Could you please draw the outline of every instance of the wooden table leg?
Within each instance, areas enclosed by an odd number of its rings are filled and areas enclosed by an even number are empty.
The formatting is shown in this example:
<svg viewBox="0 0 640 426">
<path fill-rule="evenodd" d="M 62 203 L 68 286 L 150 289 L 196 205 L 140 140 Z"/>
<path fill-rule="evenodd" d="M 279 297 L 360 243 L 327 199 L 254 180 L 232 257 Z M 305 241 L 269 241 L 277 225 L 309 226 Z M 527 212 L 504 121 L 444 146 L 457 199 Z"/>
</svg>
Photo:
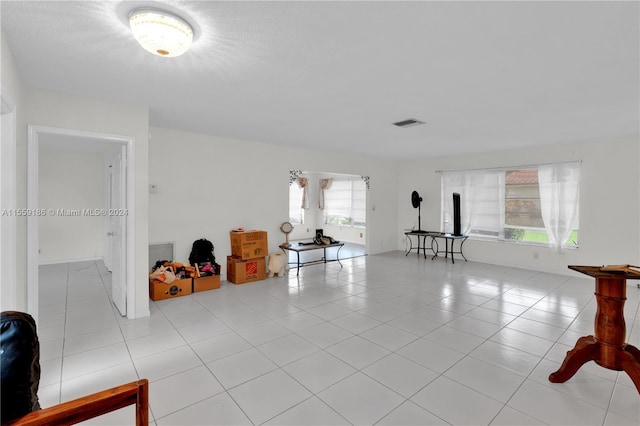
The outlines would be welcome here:
<svg viewBox="0 0 640 426">
<path fill-rule="evenodd" d="M 640 350 L 634 346 L 626 344 L 623 348 L 620 353 L 620 363 L 622 370 L 626 372 L 629 376 L 636 387 L 636 388 L 640 394 Z"/>
<path fill-rule="evenodd" d="M 596 360 L 600 346 L 592 335 L 579 338 L 574 348 L 568 352 L 560 368 L 555 372 L 550 374 L 549 381 L 556 383 L 562 383 L 570 379 L 578 370 L 582 365 L 589 361 Z"/>
</svg>

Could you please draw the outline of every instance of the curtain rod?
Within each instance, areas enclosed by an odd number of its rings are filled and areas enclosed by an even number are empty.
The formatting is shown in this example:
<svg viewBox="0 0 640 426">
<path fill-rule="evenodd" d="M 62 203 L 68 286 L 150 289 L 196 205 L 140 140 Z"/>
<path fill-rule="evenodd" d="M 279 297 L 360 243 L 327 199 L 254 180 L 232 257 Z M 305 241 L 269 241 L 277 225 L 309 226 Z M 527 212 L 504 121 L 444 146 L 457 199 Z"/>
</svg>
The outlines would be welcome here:
<svg viewBox="0 0 640 426">
<path fill-rule="evenodd" d="M 583 160 L 572 160 L 570 161 L 562 161 L 542 163 L 533 164 L 525 165 L 511 166 L 495 167 L 491 167 L 468 169 L 463 169 L 441 170 L 436 170 L 435 173 L 459 172 L 472 171 L 489 171 L 487 170 L 496 171 L 500 171 L 516 169 L 521 169 L 534 168 L 543 165 L 568 164 L 566 163 L 581 163 Z"/>
</svg>

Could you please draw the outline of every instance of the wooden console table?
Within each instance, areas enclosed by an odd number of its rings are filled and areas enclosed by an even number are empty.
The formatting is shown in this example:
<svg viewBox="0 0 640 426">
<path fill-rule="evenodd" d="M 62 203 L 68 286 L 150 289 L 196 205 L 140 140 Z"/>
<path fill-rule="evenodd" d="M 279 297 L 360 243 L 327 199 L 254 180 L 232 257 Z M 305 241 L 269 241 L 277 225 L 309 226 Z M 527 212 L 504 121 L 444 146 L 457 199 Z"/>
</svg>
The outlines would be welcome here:
<svg viewBox="0 0 640 426">
<path fill-rule="evenodd" d="M 570 379 L 584 363 L 592 360 L 601 366 L 612 370 L 625 371 L 629 376 L 640 394 L 640 350 L 625 342 L 626 327 L 624 317 L 624 305 L 626 298 L 626 279 L 640 279 L 640 272 L 634 270 L 618 271 L 604 271 L 598 266 L 569 266 L 570 269 L 586 274 L 595 278 L 595 293 L 597 304 L 597 310 L 595 320 L 595 334 L 579 338 L 573 349 L 568 352 L 560 368 L 549 376 L 549 380 L 554 383 L 562 383 Z"/>
<path fill-rule="evenodd" d="M 278 246 L 288 255 L 287 251 L 295 252 L 297 256 L 297 275 L 299 275 L 300 267 L 305 265 L 318 263 L 322 262 L 326 263 L 329 261 L 338 261 L 338 262 L 342 268 L 342 263 L 340 262 L 339 255 L 340 250 L 345 244 L 344 243 L 338 242 L 326 245 L 308 244 L 303 245 L 296 243 L 286 246 L 285 244 Z M 300 261 L 300 252 L 319 250 L 323 249 L 323 255 L 322 259 L 303 262 Z M 338 247 L 335 259 L 327 259 L 326 248 Z"/>
</svg>

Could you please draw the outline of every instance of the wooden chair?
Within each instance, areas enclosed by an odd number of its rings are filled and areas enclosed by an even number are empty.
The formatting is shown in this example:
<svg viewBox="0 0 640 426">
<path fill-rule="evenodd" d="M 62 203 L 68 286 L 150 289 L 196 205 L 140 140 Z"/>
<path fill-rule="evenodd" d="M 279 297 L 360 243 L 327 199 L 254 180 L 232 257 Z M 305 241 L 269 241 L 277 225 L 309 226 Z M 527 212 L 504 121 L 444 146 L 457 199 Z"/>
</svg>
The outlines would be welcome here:
<svg viewBox="0 0 640 426">
<path fill-rule="evenodd" d="M 136 426 L 148 426 L 148 379 L 143 379 L 122 385 L 43 409 L 31 412 L 23 416 L 2 424 L 8 426 L 68 425 L 77 423 L 135 404 L 136 408 Z"/>
</svg>

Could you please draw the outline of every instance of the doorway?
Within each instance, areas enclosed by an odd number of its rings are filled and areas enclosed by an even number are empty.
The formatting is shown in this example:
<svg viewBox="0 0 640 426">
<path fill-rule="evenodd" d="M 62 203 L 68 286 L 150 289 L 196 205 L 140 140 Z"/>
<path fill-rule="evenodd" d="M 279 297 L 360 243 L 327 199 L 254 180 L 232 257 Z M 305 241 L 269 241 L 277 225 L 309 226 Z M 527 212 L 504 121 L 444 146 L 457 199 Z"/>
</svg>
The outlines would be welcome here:
<svg viewBox="0 0 640 426">
<path fill-rule="evenodd" d="M 322 229 L 323 234 L 345 243 L 354 255 L 347 257 L 355 257 L 367 254 L 367 194 L 368 188 L 367 183 L 362 176 L 327 172 L 303 171 L 295 171 L 290 171 L 289 200 L 289 221 L 293 224 L 294 228 L 289 238 L 293 240 L 312 240 L 316 234 L 316 230 Z"/>
<path fill-rule="evenodd" d="M 93 257 L 103 258 L 111 269 L 112 289 L 111 299 L 122 315 L 133 315 L 127 309 L 127 301 L 132 305 L 135 295 L 133 274 L 134 212 L 128 206 L 133 206 L 133 183 L 131 178 L 133 171 L 126 161 L 133 151 L 133 138 L 124 136 L 29 125 L 28 134 L 27 206 L 29 211 L 46 212 L 40 215 L 32 215 L 27 218 L 27 307 L 37 318 L 39 283 L 38 268 L 43 259 L 45 263 L 54 263 L 58 261 L 81 260 Z M 53 161 L 68 161 L 68 172 L 62 172 L 55 179 L 59 185 L 65 186 L 65 179 L 73 188 L 74 159 L 79 168 L 83 162 L 98 158 L 98 163 L 93 163 L 96 169 L 93 173 L 103 177 L 92 183 L 96 193 L 100 193 L 100 202 L 94 198 L 90 187 L 86 186 L 77 191 L 67 187 L 63 197 L 54 198 L 56 205 L 52 205 L 50 196 L 48 205 L 43 205 L 47 194 L 39 194 L 43 187 L 39 174 L 47 168 L 41 167 L 40 161 L 52 161 L 41 153 L 44 148 L 63 150 L 71 155 L 53 156 Z M 66 252 L 59 259 L 51 258 L 52 244 L 65 245 Z M 58 228 L 68 231 L 66 240 L 60 235 L 40 235 L 40 231 Z M 69 236 L 81 232 L 91 233 L 92 237 L 75 244 Z M 55 226 L 42 227 L 43 222 L 55 219 Z M 78 254 L 78 250 L 84 250 L 84 255 Z"/>
</svg>

